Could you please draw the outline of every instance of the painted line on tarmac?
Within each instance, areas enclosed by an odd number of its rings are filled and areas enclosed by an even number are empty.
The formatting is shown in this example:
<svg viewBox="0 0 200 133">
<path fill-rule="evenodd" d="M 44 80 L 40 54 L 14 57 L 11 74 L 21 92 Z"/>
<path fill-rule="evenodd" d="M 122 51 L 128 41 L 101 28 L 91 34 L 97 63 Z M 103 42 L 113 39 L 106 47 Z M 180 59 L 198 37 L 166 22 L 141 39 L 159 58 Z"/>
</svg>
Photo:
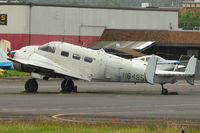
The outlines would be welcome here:
<svg viewBox="0 0 200 133">
<path fill-rule="evenodd" d="M 128 123 L 124 121 L 123 122 L 123 118 L 118 118 L 118 122 L 114 116 L 113 119 L 108 117 L 108 119 L 104 120 L 93 117 L 95 118 L 91 121 L 83 120 L 76 120 L 80 118 L 82 118 L 77 116 L 76 118 L 74 117 L 66 118 L 62 118 L 62 116 L 66 116 L 77 115 L 81 116 L 82 115 L 87 115 L 104 114 L 121 113 L 130 113 L 128 112 L 106 112 L 96 113 L 92 112 L 94 113 L 66 113 L 53 115 L 52 118 L 56 120 L 68 122 L 79 123 L 83 123 L 85 122 L 93 124 L 105 122 L 110 123 L 117 124 Z M 130 122 L 135 122 L 133 123 L 137 122 L 140 123 L 145 121 L 145 123 L 148 122 L 163 122 L 163 119 L 165 118 L 160 118 L 152 120 L 152 119 L 137 118 L 135 119 L 130 119 Z M 176 124 L 174 125 L 181 126 L 194 126 L 199 127 L 200 125 L 200 123 L 198 122 L 186 121 L 182 121 L 182 123 L 178 122 L 179 123 L 173 123 L 173 125 Z M 172 121 L 171 122 L 174 120 L 168 120 L 169 122 Z M 88 119 L 91 119 L 91 117 L 88 117 Z M 126 120 L 125 118 L 124 120 Z"/>
<path fill-rule="evenodd" d="M 91 121 L 83 120 L 78 120 L 76 119 L 81 119 L 81 117 L 79 116 L 84 115 L 101 115 L 106 114 L 121 113 L 132 113 L 130 112 L 98 112 L 94 113 L 94 112 L 92 113 L 66 113 L 53 115 L 52 118 L 56 120 L 68 122 L 78 123 L 82 123 L 86 122 L 90 123 L 94 123 L 97 122 L 95 123 L 106 122 L 104 121 L 103 120 L 103 119 L 99 119 L 94 117 L 92 118 L 93 117 L 88 117 L 88 119 L 92 119 L 92 121 L 90 120 Z M 106 120 L 111 122 L 114 123 L 122 123 L 122 121 L 121 122 L 119 121 L 111 121 L 114 119 L 116 119 L 114 116 L 113 119 L 112 118 L 104 118 L 104 120 L 107 119 Z M 70 118 L 62 118 L 62 116 L 69 116 L 69 117 Z M 75 117 L 73 117 L 72 115 L 78 115 Z M 122 120 L 121 118 L 118 118 L 118 120 Z M 70 115 L 71 116 L 72 116 L 71 118 Z"/>
<path fill-rule="evenodd" d="M 94 114 L 92 113 L 67 113 L 63 114 L 57 114 L 52 116 L 53 119 L 61 121 L 71 122 L 76 123 L 81 123 L 86 121 L 84 121 L 72 119 L 61 118 L 63 117 L 61 116 L 69 115 L 67 116 L 74 115 L 84 115 L 88 114 L 86 115 L 90 114 Z"/>
</svg>

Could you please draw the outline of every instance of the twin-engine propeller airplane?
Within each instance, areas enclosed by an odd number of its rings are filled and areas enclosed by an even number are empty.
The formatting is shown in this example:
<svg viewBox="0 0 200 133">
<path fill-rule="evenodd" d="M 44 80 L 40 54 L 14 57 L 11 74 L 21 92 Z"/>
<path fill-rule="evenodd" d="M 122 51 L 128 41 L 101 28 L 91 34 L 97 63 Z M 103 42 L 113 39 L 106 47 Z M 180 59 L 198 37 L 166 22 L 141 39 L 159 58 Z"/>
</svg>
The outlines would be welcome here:
<svg viewBox="0 0 200 133">
<path fill-rule="evenodd" d="M 107 53 L 103 50 L 94 50 L 86 48 L 63 42 L 50 42 L 40 46 L 27 46 L 20 49 L 16 51 L 13 58 L 8 59 L 14 62 L 14 68 L 20 71 L 26 72 L 30 72 L 32 74 L 32 78 L 28 80 L 25 84 L 25 90 L 28 92 L 37 92 L 38 88 L 37 78 L 48 80 L 50 78 L 64 78 L 61 84 L 62 91 L 67 92 L 78 91 L 74 84 L 73 79 L 79 79 L 89 81 L 114 82 L 121 82 L 144 83 L 148 83 L 152 84 L 156 83 L 161 84 L 162 88 L 161 94 L 168 94 L 168 90 L 163 87 L 164 84 L 169 83 L 174 83 L 178 80 L 175 79 L 180 76 L 184 76 L 187 82 L 192 85 L 194 84 L 194 79 L 197 60 L 194 56 L 191 57 L 187 66 L 184 72 L 171 71 L 167 71 L 156 69 L 157 63 L 157 59 L 155 55 L 151 56 L 147 64 L 142 63 L 137 60 L 132 60 L 126 59 L 113 55 Z"/>
</svg>

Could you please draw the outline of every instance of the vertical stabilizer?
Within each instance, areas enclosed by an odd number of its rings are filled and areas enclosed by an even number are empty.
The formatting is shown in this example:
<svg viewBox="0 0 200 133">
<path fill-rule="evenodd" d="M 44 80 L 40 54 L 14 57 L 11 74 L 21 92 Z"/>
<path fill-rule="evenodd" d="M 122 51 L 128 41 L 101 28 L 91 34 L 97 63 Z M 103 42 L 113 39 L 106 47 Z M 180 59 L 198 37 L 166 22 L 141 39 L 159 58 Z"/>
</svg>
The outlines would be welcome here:
<svg viewBox="0 0 200 133">
<path fill-rule="evenodd" d="M 185 71 L 185 76 L 186 74 L 185 78 L 187 82 L 188 83 L 192 85 L 194 85 L 194 80 L 196 68 L 197 62 L 197 57 L 196 59 L 193 55 L 189 60 L 188 64 Z"/>
<path fill-rule="evenodd" d="M 155 83 L 155 74 L 157 62 L 157 57 L 156 59 L 155 55 L 152 55 L 149 61 L 148 60 L 148 64 L 145 71 L 145 76 L 148 83 L 153 84 Z"/>
</svg>

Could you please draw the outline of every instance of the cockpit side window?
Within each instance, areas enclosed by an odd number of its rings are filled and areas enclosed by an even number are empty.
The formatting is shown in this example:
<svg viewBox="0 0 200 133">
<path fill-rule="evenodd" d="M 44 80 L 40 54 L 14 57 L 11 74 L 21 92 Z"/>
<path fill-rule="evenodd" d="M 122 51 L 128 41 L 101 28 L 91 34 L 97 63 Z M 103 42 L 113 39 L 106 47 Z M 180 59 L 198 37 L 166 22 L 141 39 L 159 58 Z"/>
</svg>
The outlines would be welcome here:
<svg viewBox="0 0 200 133">
<path fill-rule="evenodd" d="M 55 47 L 51 47 L 49 46 L 48 52 L 55 53 Z"/>
<path fill-rule="evenodd" d="M 56 48 L 55 47 L 48 44 L 46 44 L 41 46 L 37 49 L 44 51 L 52 53 L 55 53 Z"/>
</svg>

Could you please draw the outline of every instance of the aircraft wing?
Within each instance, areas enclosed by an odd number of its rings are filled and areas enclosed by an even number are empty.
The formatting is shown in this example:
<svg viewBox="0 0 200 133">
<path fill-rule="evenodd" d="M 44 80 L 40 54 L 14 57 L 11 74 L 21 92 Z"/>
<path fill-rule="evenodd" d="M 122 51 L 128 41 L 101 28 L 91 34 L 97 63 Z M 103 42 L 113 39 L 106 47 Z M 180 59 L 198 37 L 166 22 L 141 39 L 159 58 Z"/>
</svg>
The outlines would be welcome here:
<svg viewBox="0 0 200 133">
<path fill-rule="evenodd" d="M 8 60 L 21 64 L 30 66 L 35 69 L 50 71 L 51 71 L 58 74 L 65 75 L 69 77 L 72 77 L 76 79 L 80 79 L 90 81 L 91 79 L 80 74 L 73 71 L 69 69 L 64 68 L 66 69 L 64 69 L 59 65 L 53 62 L 48 61 L 48 64 L 45 62 L 40 61 L 40 62 L 21 59 L 18 59 L 8 58 Z"/>
</svg>

